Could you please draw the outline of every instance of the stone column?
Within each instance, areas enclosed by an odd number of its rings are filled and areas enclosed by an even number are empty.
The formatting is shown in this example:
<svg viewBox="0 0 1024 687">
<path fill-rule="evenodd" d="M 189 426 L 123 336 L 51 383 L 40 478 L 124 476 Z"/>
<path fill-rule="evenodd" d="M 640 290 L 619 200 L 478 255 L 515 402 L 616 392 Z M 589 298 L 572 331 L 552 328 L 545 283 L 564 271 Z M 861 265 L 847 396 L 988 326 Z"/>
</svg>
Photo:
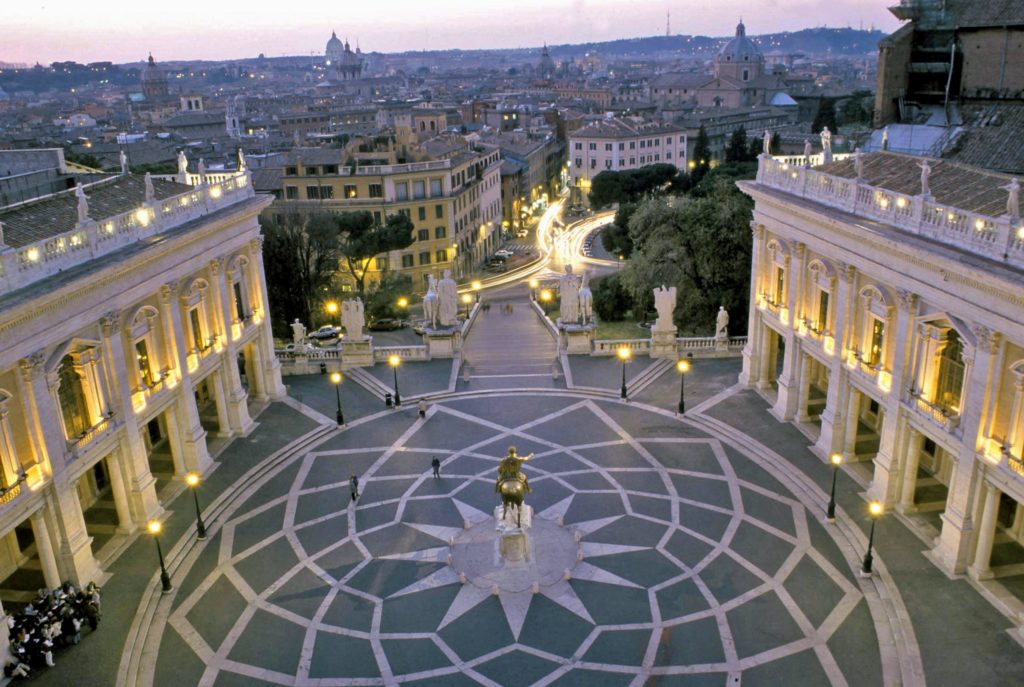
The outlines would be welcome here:
<svg viewBox="0 0 1024 687">
<path fill-rule="evenodd" d="M 809 421 L 808 407 L 811 384 L 811 367 L 812 361 L 811 356 L 801 351 L 800 358 L 800 372 L 798 380 L 798 398 L 795 417 L 796 421 L 801 422 L 805 422 Z"/>
<path fill-rule="evenodd" d="M 920 432 L 907 428 L 908 435 L 906 442 L 906 453 L 903 460 L 903 474 L 900 489 L 900 496 L 897 508 L 900 513 L 914 512 L 915 508 L 914 503 L 918 468 L 925 437 Z"/>
<path fill-rule="evenodd" d="M 230 425 L 227 405 L 228 406 L 222 378 L 222 371 L 219 369 L 206 378 L 209 389 L 213 392 L 218 419 L 218 430 L 217 435 L 221 437 L 232 437 L 233 433 Z"/>
<path fill-rule="evenodd" d="M 843 443 L 843 460 L 847 463 L 857 462 L 856 445 L 860 411 L 860 392 L 852 386 L 849 386 Z"/>
<path fill-rule="evenodd" d="M 280 362 L 276 359 L 270 322 L 270 314 L 262 249 L 263 237 L 258 236 L 249 243 L 251 262 L 255 276 L 253 286 L 256 293 L 253 303 L 259 305 L 260 323 L 261 331 L 254 346 L 259 363 L 256 372 L 262 379 L 262 391 L 272 399 L 277 400 L 284 398 L 286 393 L 281 377 Z"/>
<path fill-rule="evenodd" d="M 43 352 L 39 351 L 20 361 L 24 386 L 27 424 L 29 426 L 37 459 L 43 473 L 40 477 L 54 475 L 56 465 L 63 469 L 68 445 L 63 430 L 63 421 L 53 401 L 43 366 L 44 358 Z"/>
<path fill-rule="evenodd" d="M 39 557 L 46 586 L 50 590 L 55 589 L 61 585 L 61 577 L 59 573 L 49 528 L 44 517 L 44 509 L 39 509 L 29 517 L 36 545 L 37 553 Z"/>
<path fill-rule="evenodd" d="M 1000 335 L 982 327 L 973 327 L 977 343 L 973 364 L 970 360 L 970 353 L 965 351 L 968 368 L 966 372 L 965 393 L 961 399 L 961 416 L 960 423 L 962 442 L 951 483 L 946 508 L 942 516 L 943 523 L 939 541 L 933 552 L 936 559 L 947 574 L 959 574 L 965 570 L 972 536 L 975 487 L 982 471 L 976 458 L 984 440 L 980 430 L 988 413 L 996 390 L 991 378 L 995 367 L 994 362 L 1000 346 Z"/>
<path fill-rule="evenodd" d="M 751 389 L 760 379 L 762 362 L 761 357 L 761 339 L 764 335 L 758 307 L 758 296 L 764 268 L 763 264 L 765 251 L 764 244 L 766 231 L 763 226 L 751 221 L 751 228 L 753 236 L 752 249 L 752 265 L 749 301 L 748 334 L 748 340 L 742 352 L 743 360 L 743 367 L 739 377 L 739 384 Z"/>
<path fill-rule="evenodd" d="M 969 569 L 969 574 L 977 580 L 989 579 L 993 576 L 990 564 L 997 523 L 997 516 L 1000 497 L 1000 493 L 997 488 L 988 484 L 984 484 L 984 498 L 981 521 L 979 526 L 978 541 L 973 562 Z"/>
<path fill-rule="evenodd" d="M 179 388 L 175 390 L 175 407 L 168 410 L 168 431 L 176 472 L 181 468 L 184 471 L 195 470 L 203 474 L 208 470 L 213 461 L 209 454 L 206 442 L 206 433 L 201 424 L 195 400 L 194 382 L 188 369 L 187 356 L 188 348 L 185 337 L 185 326 L 180 303 L 176 297 L 176 284 L 172 282 L 164 286 L 161 291 L 165 317 L 174 333 L 173 342 L 175 353 L 175 364 L 179 372 L 180 383 Z"/>
<path fill-rule="evenodd" d="M 912 338 L 918 298 L 916 294 L 901 289 L 897 290 L 898 304 L 892 351 L 891 376 L 891 387 L 884 400 L 885 412 L 872 482 L 868 491 L 869 497 L 881 501 L 888 509 L 896 499 L 898 481 L 895 477 L 899 469 L 896 453 L 896 446 L 900 436 L 903 411 L 901 403 L 912 383 L 913 370 L 909 365 L 912 347 Z"/>
<path fill-rule="evenodd" d="M 850 324 L 849 320 L 851 308 L 850 304 L 853 299 L 851 295 L 855 276 L 855 268 L 849 265 L 840 265 L 837 289 L 835 327 L 833 333 L 835 344 L 835 352 L 831 359 L 829 382 L 825 408 L 821 416 L 821 431 L 815 446 L 816 451 L 825 457 L 840 450 L 841 432 L 836 432 L 836 425 L 842 421 L 844 409 L 839 408 L 841 401 L 848 392 L 847 370 L 843 362 L 843 354 Z"/>
<path fill-rule="evenodd" d="M 76 485 L 68 481 L 55 482 L 53 491 L 54 521 L 58 544 L 57 554 L 61 563 L 65 576 L 70 578 L 76 585 L 81 586 L 97 578 L 101 571 L 99 564 L 95 558 L 91 547 L 92 539 L 87 532 Z"/>
<path fill-rule="evenodd" d="M 110 480 L 112 493 L 118 518 L 117 532 L 123 534 L 129 534 L 137 529 L 137 525 L 133 520 L 127 492 L 126 481 L 124 474 L 123 461 L 119 448 L 105 459 Z"/>
<path fill-rule="evenodd" d="M 805 357 L 802 352 L 801 339 L 795 335 L 792 329 L 788 329 L 785 339 L 785 348 L 783 370 L 778 380 L 778 396 L 771 412 L 776 417 L 783 421 L 792 420 L 798 411 L 801 392 L 806 378 L 801 374 L 803 366 L 800 359 Z"/>
<path fill-rule="evenodd" d="M 112 380 L 112 385 L 117 389 L 116 412 L 123 422 L 119 438 L 127 491 L 133 522 L 137 525 L 145 526 L 149 519 L 157 517 L 163 510 L 158 501 L 155 489 L 156 481 L 150 471 L 147 449 L 141 438 L 140 430 L 132 404 L 130 391 L 131 385 L 121 328 L 120 313 L 110 312 L 100 320 L 103 330 L 105 365 Z"/>
<path fill-rule="evenodd" d="M 228 285 L 226 272 L 223 268 L 223 260 L 214 260 L 209 264 L 214 280 L 212 287 L 215 304 L 221 315 L 225 336 L 224 350 L 220 353 L 221 363 L 221 386 L 225 391 L 224 398 L 228 419 L 228 425 L 232 433 L 241 436 L 247 436 L 255 426 L 249 415 L 247 405 L 247 394 L 242 386 L 237 366 L 237 347 L 233 339 L 234 335 L 232 325 L 231 291 Z"/>
</svg>

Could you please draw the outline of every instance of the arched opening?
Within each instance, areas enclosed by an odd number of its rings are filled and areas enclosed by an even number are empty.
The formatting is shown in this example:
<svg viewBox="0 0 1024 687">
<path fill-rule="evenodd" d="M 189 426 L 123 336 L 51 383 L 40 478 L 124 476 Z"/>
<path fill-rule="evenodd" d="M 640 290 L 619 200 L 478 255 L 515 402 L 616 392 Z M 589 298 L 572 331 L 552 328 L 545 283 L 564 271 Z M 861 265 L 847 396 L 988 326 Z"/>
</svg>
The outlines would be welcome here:
<svg viewBox="0 0 1024 687">
<path fill-rule="evenodd" d="M 963 345 L 959 335 L 953 328 L 946 333 L 946 342 L 939 355 L 939 366 L 934 403 L 943 410 L 957 415 L 960 410 L 961 399 L 965 367 L 962 359 Z"/>
<path fill-rule="evenodd" d="M 75 439 L 85 434 L 91 426 L 87 401 L 82 386 L 82 381 L 71 355 L 64 355 L 60 363 L 58 372 L 59 384 L 57 393 L 66 436 L 68 440 Z"/>
</svg>

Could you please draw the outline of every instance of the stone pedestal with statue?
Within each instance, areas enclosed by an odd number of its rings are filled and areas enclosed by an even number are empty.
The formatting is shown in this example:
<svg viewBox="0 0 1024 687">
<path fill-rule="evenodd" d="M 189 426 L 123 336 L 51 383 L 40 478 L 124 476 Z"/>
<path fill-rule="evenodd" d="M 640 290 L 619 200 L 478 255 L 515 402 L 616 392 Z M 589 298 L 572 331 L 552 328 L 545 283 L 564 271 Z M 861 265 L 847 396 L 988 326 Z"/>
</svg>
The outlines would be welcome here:
<svg viewBox="0 0 1024 687">
<path fill-rule="evenodd" d="M 676 301 L 676 287 L 662 287 L 654 289 L 655 307 L 658 313 L 658 317 L 651 331 L 651 341 L 650 358 L 662 358 L 675 360 L 678 356 L 677 328 L 673 322 L 673 313 Z"/>
<path fill-rule="evenodd" d="M 451 358 L 461 351 L 462 343 L 462 333 L 460 328 L 456 327 L 446 328 L 425 328 L 422 335 L 424 343 L 427 347 L 429 359 L 442 358 Z"/>
</svg>

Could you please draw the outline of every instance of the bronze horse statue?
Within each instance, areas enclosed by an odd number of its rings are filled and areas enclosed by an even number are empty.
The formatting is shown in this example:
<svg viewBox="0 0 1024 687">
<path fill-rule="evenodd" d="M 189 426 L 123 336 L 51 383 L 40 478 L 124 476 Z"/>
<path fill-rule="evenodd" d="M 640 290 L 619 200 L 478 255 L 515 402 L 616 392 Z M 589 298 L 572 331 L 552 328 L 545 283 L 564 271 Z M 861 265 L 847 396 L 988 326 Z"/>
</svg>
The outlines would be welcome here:
<svg viewBox="0 0 1024 687">
<path fill-rule="evenodd" d="M 518 457 L 516 449 L 514 446 L 508 448 L 508 454 L 500 463 L 498 467 L 498 477 L 496 481 L 495 491 L 501 494 L 503 508 L 502 513 L 502 520 L 506 517 L 509 505 L 515 506 L 517 519 L 517 527 L 521 527 L 521 513 L 525 495 L 532 490 L 525 475 L 521 471 L 521 465 L 533 457 L 532 453 L 524 457 Z"/>
</svg>

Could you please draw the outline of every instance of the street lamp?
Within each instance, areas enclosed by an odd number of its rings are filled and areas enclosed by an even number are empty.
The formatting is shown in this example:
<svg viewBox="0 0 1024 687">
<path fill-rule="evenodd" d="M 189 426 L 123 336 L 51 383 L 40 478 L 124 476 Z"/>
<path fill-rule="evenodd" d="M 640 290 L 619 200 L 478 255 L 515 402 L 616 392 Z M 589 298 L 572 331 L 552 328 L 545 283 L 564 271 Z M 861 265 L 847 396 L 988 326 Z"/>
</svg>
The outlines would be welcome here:
<svg viewBox="0 0 1024 687">
<path fill-rule="evenodd" d="M 622 376 L 620 392 L 620 398 L 627 401 L 626 370 L 626 363 L 630 360 L 632 353 L 628 347 L 623 346 L 617 349 L 617 355 L 622 363 Z"/>
<path fill-rule="evenodd" d="M 395 407 L 400 406 L 401 402 L 399 392 L 397 373 L 397 369 L 401 362 L 401 358 L 397 355 L 391 355 L 388 359 L 389 364 L 393 370 L 394 392 L 394 403 Z"/>
<path fill-rule="evenodd" d="M 465 306 L 465 317 L 468 318 L 470 309 L 470 305 L 473 300 L 473 298 L 470 294 L 466 293 L 461 295 L 461 303 Z"/>
<path fill-rule="evenodd" d="M 332 316 L 336 315 L 339 311 L 339 306 L 336 302 L 332 301 L 328 301 L 325 305 L 325 309 L 328 314 Z"/>
<path fill-rule="evenodd" d="M 196 514 L 197 528 L 197 539 L 201 540 L 205 540 L 207 536 L 205 525 L 202 519 L 197 493 L 197 488 L 200 483 L 200 475 L 193 471 L 186 474 L 185 479 L 186 483 L 190 488 L 193 494 Z"/>
<path fill-rule="evenodd" d="M 471 289 L 473 290 L 475 298 L 475 302 L 478 303 L 480 302 L 480 291 L 482 287 L 481 281 L 476 280 L 471 283 Z"/>
<path fill-rule="evenodd" d="M 678 360 L 676 366 L 677 370 L 680 374 L 681 383 L 680 388 L 680 394 L 678 406 L 678 413 L 681 415 L 685 413 L 685 375 L 692 369 L 692 352 L 688 352 L 686 358 Z"/>
<path fill-rule="evenodd" d="M 539 280 L 535 278 L 531 278 L 528 283 L 529 287 L 531 290 L 531 299 L 535 301 L 537 300 L 537 296 L 536 291 L 539 285 Z"/>
<path fill-rule="evenodd" d="M 544 304 L 545 306 L 551 301 L 552 297 L 552 293 L 549 289 L 545 289 L 540 292 L 540 299 Z"/>
<path fill-rule="evenodd" d="M 162 527 L 161 523 L 156 520 L 150 520 L 147 527 L 149 532 L 153 537 L 156 544 L 161 572 L 161 577 L 162 593 L 165 594 L 173 590 L 173 587 L 166 569 L 160 544 L 159 537 Z"/>
<path fill-rule="evenodd" d="M 342 380 L 342 376 L 340 372 L 335 372 L 330 375 L 330 380 L 335 386 L 336 391 L 337 407 L 336 417 L 338 427 L 344 425 L 344 420 L 340 400 L 340 384 Z"/>
<path fill-rule="evenodd" d="M 836 505 L 835 500 L 836 480 L 839 469 L 843 459 L 841 453 L 833 453 L 830 457 L 830 462 L 833 468 L 833 474 L 830 498 L 827 508 L 827 518 L 830 522 L 835 520 L 835 509 Z"/>
<path fill-rule="evenodd" d="M 873 559 L 872 555 L 873 539 L 877 518 L 883 513 L 883 507 L 880 501 L 873 501 L 869 503 L 868 510 L 871 520 L 871 525 L 867 550 L 863 560 L 862 571 L 864 575 L 871 575 Z"/>
</svg>

